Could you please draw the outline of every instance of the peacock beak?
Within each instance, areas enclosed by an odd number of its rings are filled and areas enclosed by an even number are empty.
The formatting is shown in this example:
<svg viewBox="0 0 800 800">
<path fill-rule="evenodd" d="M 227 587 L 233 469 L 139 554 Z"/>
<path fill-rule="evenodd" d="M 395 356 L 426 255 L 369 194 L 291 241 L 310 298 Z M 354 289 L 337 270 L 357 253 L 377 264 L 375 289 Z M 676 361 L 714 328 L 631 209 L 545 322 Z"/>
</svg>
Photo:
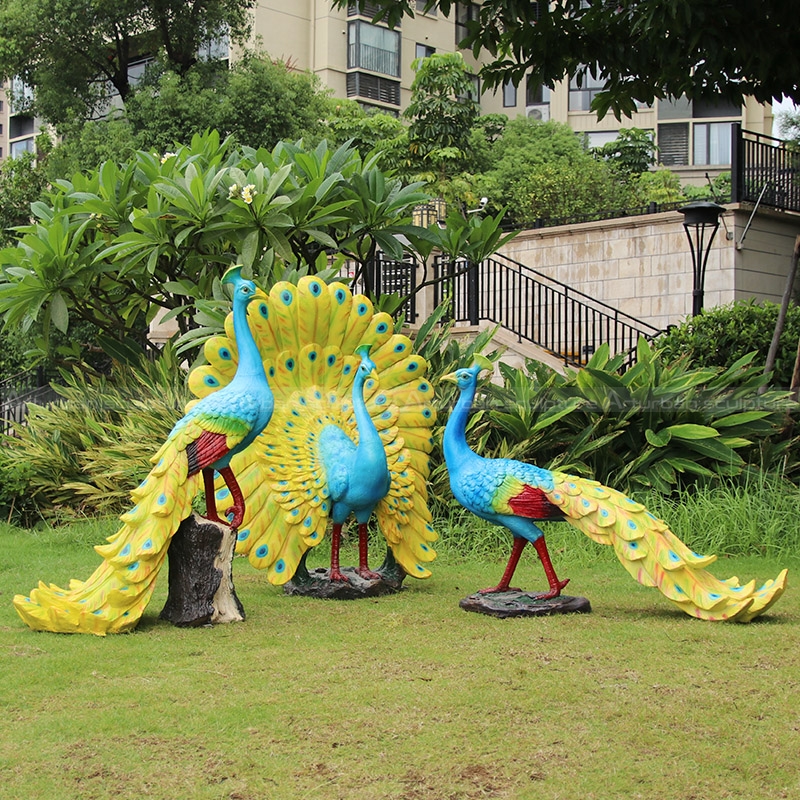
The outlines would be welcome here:
<svg viewBox="0 0 800 800">
<path fill-rule="evenodd" d="M 269 295 L 262 289 L 256 285 L 256 289 L 254 294 L 254 298 L 264 299 L 268 299 Z"/>
<path fill-rule="evenodd" d="M 441 376 L 440 381 L 445 381 L 453 383 L 457 383 L 456 372 L 452 372 Z"/>
</svg>

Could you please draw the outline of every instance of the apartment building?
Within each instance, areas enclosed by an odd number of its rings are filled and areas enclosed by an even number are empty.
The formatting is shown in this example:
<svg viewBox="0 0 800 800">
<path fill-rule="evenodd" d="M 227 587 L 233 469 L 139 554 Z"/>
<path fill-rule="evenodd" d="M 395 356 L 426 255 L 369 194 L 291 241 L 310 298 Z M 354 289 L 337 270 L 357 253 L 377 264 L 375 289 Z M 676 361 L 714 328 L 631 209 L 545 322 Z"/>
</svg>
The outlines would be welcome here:
<svg viewBox="0 0 800 800">
<path fill-rule="evenodd" d="M 358 14 L 355 3 L 333 11 L 328 0 L 260 0 L 254 12 L 253 42 L 275 58 L 281 58 L 298 69 L 313 71 L 336 96 L 354 99 L 366 106 L 397 114 L 408 105 L 414 74 L 411 64 L 415 59 L 437 52 L 452 52 L 465 33 L 465 23 L 477 14 L 477 3 L 459 3 L 454 17 L 446 18 L 434 10 L 423 14 L 424 0 L 417 0 L 417 16 L 404 19 L 396 30 L 370 22 L 375 10 L 368 4 L 363 14 Z M 704 182 L 706 173 L 712 177 L 731 168 L 731 123 L 738 122 L 747 130 L 770 135 L 772 128 L 772 107 L 749 101 L 742 105 L 680 100 L 640 107 L 633 117 L 619 121 L 612 116 L 599 122 L 589 108 L 593 97 L 602 88 L 599 81 L 566 79 L 551 90 L 528 81 L 517 87 L 508 85 L 498 90 L 483 93 L 476 77 L 483 112 L 561 121 L 585 136 L 590 147 L 615 139 L 620 128 L 635 127 L 655 131 L 661 163 L 678 173 L 685 182 Z M 32 149 L 39 122 L 23 113 L 14 114 L 6 98 L 0 94 L 0 158 Z M 467 51 L 464 59 L 477 70 L 480 66 Z"/>
</svg>

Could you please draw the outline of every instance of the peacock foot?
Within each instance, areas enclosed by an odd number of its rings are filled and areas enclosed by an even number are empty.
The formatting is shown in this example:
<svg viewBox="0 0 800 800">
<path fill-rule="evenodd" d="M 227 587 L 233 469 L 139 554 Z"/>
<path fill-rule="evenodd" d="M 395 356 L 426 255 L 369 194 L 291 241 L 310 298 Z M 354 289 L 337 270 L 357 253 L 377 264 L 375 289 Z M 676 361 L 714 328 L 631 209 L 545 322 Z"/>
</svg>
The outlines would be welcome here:
<svg viewBox="0 0 800 800">
<path fill-rule="evenodd" d="M 372 580 L 381 580 L 383 576 L 378 572 L 369 569 L 365 567 L 360 567 L 356 569 L 357 574 L 363 579 L 368 581 Z"/>
<path fill-rule="evenodd" d="M 349 580 L 345 574 L 338 568 L 334 568 L 332 567 L 329 571 L 328 579 L 332 582 L 345 582 L 349 583 Z"/>
<path fill-rule="evenodd" d="M 498 586 L 481 589 L 477 593 L 483 595 L 509 592 L 521 592 L 522 590 L 518 588 L 500 584 Z"/>
<path fill-rule="evenodd" d="M 553 599 L 554 598 L 560 596 L 561 592 L 569 582 L 570 579 L 566 579 L 557 582 L 557 584 L 551 587 L 547 592 L 539 593 L 535 595 L 536 599 L 543 600 Z"/>
</svg>

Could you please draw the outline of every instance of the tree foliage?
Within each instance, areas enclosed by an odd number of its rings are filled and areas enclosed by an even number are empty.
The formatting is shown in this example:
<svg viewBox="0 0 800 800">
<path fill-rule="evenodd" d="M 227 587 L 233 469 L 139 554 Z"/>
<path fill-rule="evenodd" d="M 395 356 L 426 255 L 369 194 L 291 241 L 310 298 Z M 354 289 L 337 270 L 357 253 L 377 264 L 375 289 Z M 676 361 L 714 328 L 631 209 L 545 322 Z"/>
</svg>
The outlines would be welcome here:
<svg viewBox="0 0 800 800">
<path fill-rule="evenodd" d="M 123 3 L 88 0 L 5 0 L 0 7 L 0 77 L 7 79 L 18 77 L 27 85 L 35 88 L 35 95 L 24 97 L 18 92 L 13 99 L 17 108 L 27 105 L 31 111 L 57 125 L 77 119 L 87 119 L 106 110 L 109 99 L 116 94 L 125 103 L 134 91 L 129 67 L 143 56 L 161 54 L 170 68 L 183 76 L 198 62 L 200 45 L 214 39 L 227 38 L 234 42 L 243 40 L 250 31 L 249 13 L 255 0 L 196 0 L 186 3 L 173 3 L 166 0 L 127 0 Z"/>
<path fill-rule="evenodd" d="M 796 45 L 796 8 L 783 0 L 764 0 L 756 10 L 750 0 L 729 0 L 722 5 L 716 0 L 587 0 L 559 0 L 550 3 L 531 0 L 483 0 L 475 17 L 466 23 L 466 36 L 459 44 L 479 56 L 483 50 L 492 59 L 480 72 L 486 86 L 501 86 L 509 79 L 518 85 L 527 75 L 550 88 L 565 76 L 592 76 L 604 82 L 604 90 L 596 96 L 591 107 L 602 117 L 611 110 L 618 118 L 634 113 L 637 101 L 650 104 L 657 98 L 685 95 L 691 99 L 721 97 L 739 104 L 748 95 L 763 103 L 784 95 L 800 102 L 800 52 Z M 418 6 L 410 0 L 358 0 L 359 9 L 377 8 L 377 19 L 384 19 L 394 26 L 406 15 L 413 16 Z M 438 7 L 440 16 L 455 15 L 456 0 L 428 0 L 424 8 Z M 334 0 L 337 7 L 345 6 L 347 0 Z"/>
<path fill-rule="evenodd" d="M 331 151 L 324 142 L 312 150 L 285 141 L 270 150 L 249 148 L 238 150 L 214 133 L 193 137 L 191 145 L 163 155 L 140 151 L 127 164 L 104 163 L 97 169 L 55 182 L 43 201 L 32 204 L 35 222 L 22 228 L 19 243 L 0 252 L 0 311 L 7 324 L 28 328 L 40 320 L 46 336 L 51 326 L 65 332 L 74 320 L 84 320 L 103 331 L 105 349 L 118 356 L 147 346 L 146 328 L 158 311 L 176 319 L 182 332 L 190 330 L 195 301 L 221 295 L 217 277 L 234 260 L 258 275 L 267 277 L 293 267 L 315 270 L 319 256 L 326 267 L 329 255 L 353 259 L 363 267 L 379 247 L 392 258 L 402 258 L 403 249 L 396 235 L 417 229 L 411 225 L 412 209 L 427 198 L 418 185 L 404 185 L 399 179 L 384 175 L 374 158 L 365 160 L 349 145 Z"/>
</svg>

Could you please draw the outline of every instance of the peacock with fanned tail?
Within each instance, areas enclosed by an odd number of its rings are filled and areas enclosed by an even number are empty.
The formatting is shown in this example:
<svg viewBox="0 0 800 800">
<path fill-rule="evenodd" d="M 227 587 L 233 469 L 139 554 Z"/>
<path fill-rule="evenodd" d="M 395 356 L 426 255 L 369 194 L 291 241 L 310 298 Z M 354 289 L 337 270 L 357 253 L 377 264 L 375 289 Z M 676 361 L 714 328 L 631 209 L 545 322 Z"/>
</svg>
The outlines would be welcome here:
<svg viewBox="0 0 800 800">
<path fill-rule="evenodd" d="M 367 519 L 372 511 L 389 548 L 387 558 L 409 575 L 424 579 L 431 574 L 426 565 L 436 557 L 432 544 L 438 538 L 431 524 L 426 485 L 432 444 L 431 427 L 435 420 L 433 388 L 424 376 L 428 364 L 414 351 L 408 337 L 395 332 L 392 316 L 375 310 L 367 297 L 353 294 L 342 282 L 327 284 L 315 276 L 305 276 L 296 285 L 283 281 L 273 286 L 265 300 L 255 306 L 253 329 L 275 399 L 275 412 L 268 430 L 231 462 L 245 497 L 246 511 L 238 533 L 237 552 L 247 555 L 252 566 L 266 570 L 269 581 L 283 586 L 302 569 L 308 552 L 322 542 L 332 522 L 332 578 L 343 579 L 337 557 L 342 523 L 353 512 L 359 527 L 359 574 L 372 577 L 367 561 Z M 225 334 L 209 339 L 204 348 L 207 364 L 192 370 L 189 388 L 201 399 L 225 386 L 236 367 L 237 353 L 228 318 Z M 218 484 L 217 501 L 221 509 L 231 502 L 229 489 Z"/>
<path fill-rule="evenodd" d="M 252 282 L 241 278 L 241 268 L 233 267 L 223 277 L 223 283 L 233 286 L 232 334 L 239 354 L 237 367 L 224 389 L 195 404 L 178 423 L 152 460 L 155 466 L 132 495 L 135 506 L 121 517 L 124 526 L 104 545 L 95 548 L 104 561 L 86 582 L 71 580 L 68 590 L 42 583 L 27 596 L 17 595 L 13 602 L 22 619 L 33 629 L 67 633 L 91 633 L 102 635 L 127 631 L 135 627 L 148 604 L 171 539 L 182 521 L 191 514 L 193 497 L 199 492 L 201 474 L 205 485 L 208 518 L 219 522 L 214 489 L 215 470 L 226 484 L 231 497 L 230 527 L 238 528 L 245 513 L 245 502 L 230 460 L 250 445 L 271 419 L 274 403 L 263 365 L 247 320 L 248 304 L 264 295 Z"/>
<path fill-rule="evenodd" d="M 558 597 L 569 580 L 559 580 L 552 565 L 542 530 L 534 522 L 550 519 L 563 519 L 597 542 L 612 546 L 621 563 L 640 584 L 658 588 L 662 594 L 684 612 L 700 619 L 748 622 L 768 609 L 782 594 L 786 586 L 787 569 L 757 589 L 754 581 L 742 586 L 735 577 L 721 582 L 705 569 L 717 557 L 697 555 L 673 534 L 665 523 L 652 515 L 644 507 L 619 492 L 595 482 L 508 459 L 486 459 L 471 450 L 466 439 L 466 425 L 481 370 L 493 367 L 488 360 L 479 355 L 471 368 L 462 368 L 442 378 L 457 383 L 461 395 L 445 426 L 444 451 L 452 491 L 459 503 L 479 517 L 506 527 L 513 535 L 512 553 L 500 582 L 482 593 L 518 591 L 509 586 L 526 542 L 531 542 L 537 551 L 549 583 L 549 590 L 538 595 L 542 599 Z"/>
</svg>

